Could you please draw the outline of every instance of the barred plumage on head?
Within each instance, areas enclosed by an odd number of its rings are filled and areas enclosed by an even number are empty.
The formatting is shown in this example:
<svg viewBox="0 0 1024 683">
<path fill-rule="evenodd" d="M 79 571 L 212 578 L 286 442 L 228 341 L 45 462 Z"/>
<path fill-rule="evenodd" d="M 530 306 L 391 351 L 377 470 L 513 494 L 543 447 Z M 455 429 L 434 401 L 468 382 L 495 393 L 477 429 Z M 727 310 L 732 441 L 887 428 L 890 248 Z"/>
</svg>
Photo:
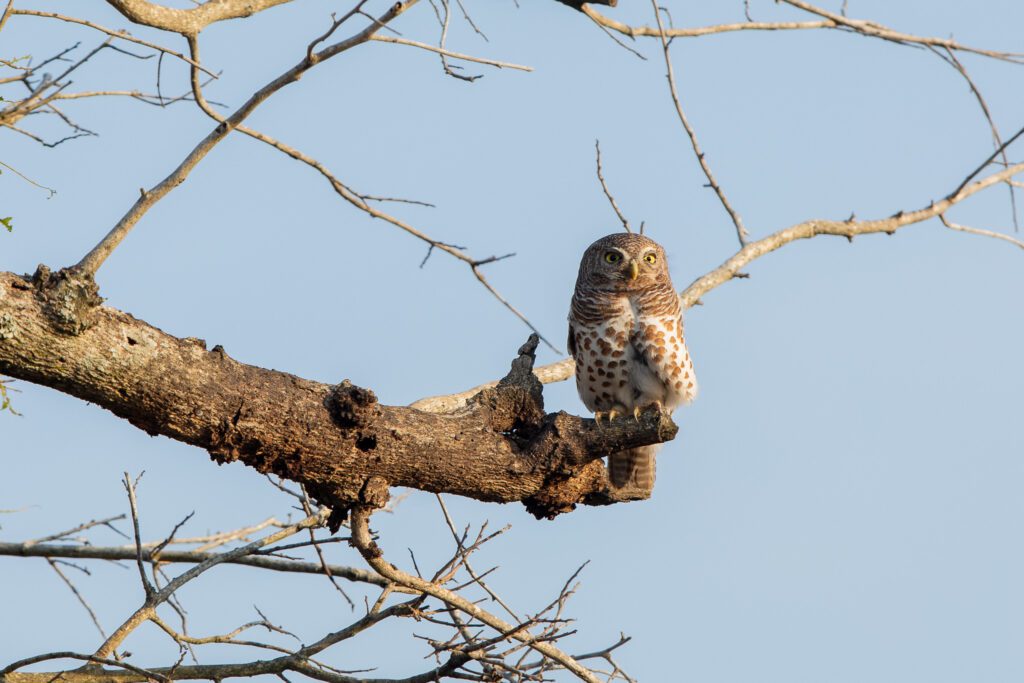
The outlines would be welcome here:
<svg viewBox="0 0 1024 683">
<path fill-rule="evenodd" d="M 616 233 L 601 238 L 588 247 L 582 258 L 569 313 L 568 347 L 576 362 L 577 389 L 584 404 L 599 420 L 602 413 L 629 415 L 631 420 L 635 411 L 653 404 L 670 413 L 696 396 L 697 386 L 692 363 L 684 339 L 682 311 L 678 295 L 672 284 L 663 247 L 646 236 L 629 233 Z M 656 445 L 613 453 L 609 459 L 609 478 L 616 488 L 631 485 L 652 489 L 654 483 Z"/>
</svg>

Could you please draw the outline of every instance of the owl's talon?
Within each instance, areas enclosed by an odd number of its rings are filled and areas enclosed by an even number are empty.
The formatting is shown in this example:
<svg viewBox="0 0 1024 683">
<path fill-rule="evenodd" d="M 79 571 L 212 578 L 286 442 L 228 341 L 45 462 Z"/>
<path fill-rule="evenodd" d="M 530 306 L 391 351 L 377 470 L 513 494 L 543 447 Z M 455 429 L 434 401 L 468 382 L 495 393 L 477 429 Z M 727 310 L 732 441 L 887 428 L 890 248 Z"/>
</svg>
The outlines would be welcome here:
<svg viewBox="0 0 1024 683">
<path fill-rule="evenodd" d="M 595 423 L 598 428 L 602 428 L 601 420 L 605 414 L 600 411 L 595 411 L 594 415 L 594 419 Z"/>
<path fill-rule="evenodd" d="M 620 415 L 620 413 L 613 409 L 609 411 L 608 412 L 608 418 L 609 422 L 613 421 L 614 419 Z"/>
<path fill-rule="evenodd" d="M 633 415 L 636 422 L 640 423 L 640 416 L 642 411 L 640 407 L 639 406 L 635 406 L 633 411 Z"/>
<path fill-rule="evenodd" d="M 635 414 L 639 421 L 639 413 L 644 412 L 651 408 L 652 406 L 657 410 L 659 414 L 665 414 L 666 412 L 663 404 L 659 401 L 654 401 L 649 403 L 642 408 L 635 408 Z"/>
</svg>

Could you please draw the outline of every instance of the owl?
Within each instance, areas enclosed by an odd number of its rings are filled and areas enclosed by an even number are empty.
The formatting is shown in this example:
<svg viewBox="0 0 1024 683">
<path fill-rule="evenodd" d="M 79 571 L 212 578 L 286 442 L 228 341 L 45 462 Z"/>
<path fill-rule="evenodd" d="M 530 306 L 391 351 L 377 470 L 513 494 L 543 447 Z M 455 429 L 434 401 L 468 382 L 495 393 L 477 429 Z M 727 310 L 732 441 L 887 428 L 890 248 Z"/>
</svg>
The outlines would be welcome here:
<svg viewBox="0 0 1024 683">
<path fill-rule="evenodd" d="M 659 244 L 641 234 L 617 233 L 603 237 L 590 245 L 583 255 L 569 313 L 568 349 L 575 360 L 577 388 L 581 399 L 599 423 L 605 415 L 610 420 L 620 415 L 638 416 L 641 410 L 652 404 L 668 413 L 696 398 L 697 385 L 692 362 L 685 344 L 680 301 L 671 281 L 664 250 Z M 614 487 L 637 486 L 650 490 L 654 485 L 656 445 L 619 451 L 608 458 L 609 477 Z"/>
</svg>

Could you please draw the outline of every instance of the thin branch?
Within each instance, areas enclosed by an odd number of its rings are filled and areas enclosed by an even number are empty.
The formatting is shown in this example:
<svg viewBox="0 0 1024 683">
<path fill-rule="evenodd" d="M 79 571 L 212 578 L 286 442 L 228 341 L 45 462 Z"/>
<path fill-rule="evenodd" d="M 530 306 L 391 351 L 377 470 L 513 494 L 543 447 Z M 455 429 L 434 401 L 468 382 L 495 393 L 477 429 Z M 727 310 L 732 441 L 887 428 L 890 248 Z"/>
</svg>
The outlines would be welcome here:
<svg viewBox="0 0 1024 683">
<path fill-rule="evenodd" d="M 600 683 L 599 679 L 588 669 L 557 647 L 547 642 L 541 642 L 527 633 L 523 633 L 524 627 L 511 625 L 459 595 L 442 587 L 404 572 L 382 558 L 382 552 L 373 539 L 369 529 L 369 511 L 360 505 L 351 512 L 351 525 L 354 544 L 370 566 L 382 576 L 396 583 L 432 596 L 460 610 L 508 637 L 522 642 L 543 656 L 559 663 L 581 680 L 591 683 Z"/>
<path fill-rule="evenodd" d="M 171 191 L 185 180 L 195 166 L 222 140 L 254 111 L 259 105 L 284 86 L 296 81 L 307 71 L 317 64 L 368 41 L 379 28 L 375 23 L 349 38 L 329 46 L 314 54 L 312 59 L 307 57 L 260 89 L 202 140 L 169 176 L 148 191 L 142 191 L 141 196 L 109 233 L 75 267 L 78 271 L 93 275 L 148 210 Z M 411 7 L 418 0 L 405 0 L 395 4 L 377 20 L 380 25 L 388 23 Z"/>
<path fill-rule="evenodd" d="M 808 239 L 818 235 L 832 235 L 845 237 L 849 239 L 859 235 L 883 233 L 892 234 L 897 230 L 942 215 L 952 206 L 977 193 L 1024 171 L 1024 163 L 1019 163 L 971 184 L 961 186 L 945 198 L 926 207 L 909 212 L 900 212 L 888 218 L 866 221 L 844 221 L 810 220 L 779 231 L 747 245 L 717 268 L 702 276 L 689 285 L 680 295 L 683 307 L 690 307 L 703 295 L 737 276 L 750 262 L 796 240 Z"/>
<path fill-rule="evenodd" d="M 792 242 L 822 235 L 842 236 L 852 240 L 857 235 L 884 233 L 892 234 L 899 229 L 944 215 L 948 209 L 975 194 L 995 185 L 1009 181 L 1015 176 L 1024 172 L 1024 163 L 1015 164 L 970 185 L 970 181 L 1011 143 L 1024 133 L 1022 128 L 961 183 L 959 187 L 941 200 L 921 209 L 909 212 L 900 212 L 888 218 L 866 221 L 849 220 L 845 221 L 809 220 L 778 231 L 764 238 L 748 243 L 718 267 L 698 278 L 680 293 L 682 307 L 688 308 L 696 304 L 704 294 L 735 278 L 743 277 L 743 269 L 753 261 Z M 484 389 L 496 386 L 498 382 L 490 382 L 459 393 L 423 398 L 409 405 L 413 408 L 431 413 L 451 413 L 463 407 L 467 400 Z M 575 365 L 571 357 L 550 364 L 534 368 L 534 373 L 543 384 L 564 381 L 574 376 Z M 971 228 L 962 231 L 1017 243 L 1015 239 L 1003 234 Z"/>
<path fill-rule="evenodd" d="M 967 52 L 1002 61 L 1024 64 L 1024 54 L 977 49 L 949 39 L 922 37 L 898 32 L 873 22 L 850 20 L 843 16 L 826 14 L 837 18 L 814 21 L 742 22 L 691 28 L 672 28 L 665 31 L 665 35 L 670 38 L 690 38 L 744 31 L 774 31 L 827 29 L 859 33 L 866 36 L 878 38 L 908 45 L 946 47 L 952 50 Z M 584 4 L 581 9 L 587 16 L 600 25 L 630 37 L 658 37 L 662 34 L 657 27 L 645 26 L 632 26 L 612 19 L 600 13 L 590 5 Z M 806 11 L 822 16 L 823 11 L 808 5 Z M 781 0 L 802 9 L 804 4 Z"/>
<path fill-rule="evenodd" d="M 410 46 L 436 53 L 450 58 L 492 66 L 501 69 L 509 69 L 527 72 L 533 72 L 533 68 L 529 66 L 483 58 L 451 51 L 444 48 L 408 39 L 385 35 L 377 34 L 370 39 L 374 41 Z"/>
<path fill-rule="evenodd" d="M 251 554 L 261 548 L 274 543 L 313 526 L 319 526 L 327 520 L 327 513 L 323 510 L 315 515 L 244 546 L 217 555 L 191 568 L 171 581 L 159 591 L 148 592 L 144 604 L 119 626 L 114 632 L 97 650 L 93 656 L 99 658 L 106 658 L 114 654 L 115 650 L 133 630 L 156 614 L 156 608 L 168 599 L 184 585 L 206 571 L 220 564 Z"/>
<path fill-rule="evenodd" d="M 997 126 L 985 98 L 964 66 L 953 51 L 947 48 L 942 51 L 929 45 L 931 51 L 957 71 L 965 81 L 974 96 L 991 131 L 994 147 L 1002 150 L 1000 155 L 1003 167 L 1007 167 L 1010 163 Z M 1015 232 L 1020 230 L 1017 213 L 1016 191 L 1013 182 L 1008 180 L 1006 184 L 1008 189 L 1011 215 Z"/>
<path fill-rule="evenodd" d="M 13 0 L 8 0 L 2 14 L 0 14 L 0 31 L 2 31 L 6 23 L 10 16 L 12 5 L 13 7 Z"/>
<path fill-rule="evenodd" d="M 614 198 L 608 188 L 602 173 L 601 152 L 599 144 L 599 140 L 595 140 L 596 160 L 596 173 L 602 189 L 612 208 L 622 224 L 627 233 L 633 233 L 628 221 L 619 208 Z"/>
<path fill-rule="evenodd" d="M 506 299 L 493 287 L 482 273 L 476 264 L 472 264 L 471 269 L 473 274 L 480 283 L 504 306 L 525 324 L 532 331 L 537 334 L 540 340 L 553 351 L 559 355 L 564 354 L 559 348 L 553 345 L 529 319 Z"/>
<path fill-rule="evenodd" d="M 65 545 L 0 542 L 0 556 L 8 556 L 106 560 L 115 561 L 136 559 L 135 547 L 73 546 Z M 228 560 L 232 564 L 284 572 L 312 574 L 323 574 L 323 567 L 317 562 L 304 562 L 259 555 L 261 556 L 244 556 Z M 142 558 L 145 562 L 200 564 L 219 556 L 215 553 L 209 552 L 164 550 L 155 560 L 143 543 Z M 387 585 L 375 573 L 353 567 L 331 564 L 327 565 L 333 577 L 381 586 Z"/>
<path fill-rule="evenodd" d="M 1024 63 L 1024 53 L 1003 52 L 979 49 L 963 45 L 951 39 L 918 36 L 897 31 L 872 21 L 851 19 L 842 14 L 836 14 L 800 0 L 781 0 L 782 2 L 810 13 L 824 18 L 838 27 L 845 28 L 867 36 L 876 37 L 893 42 L 946 48 L 952 50 L 971 53 L 982 56 L 1017 63 Z"/>
<path fill-rule="evenodd" d="M 484 277 L 478 267 L 512 255 L 477 260 L 465 253 L 462 247 L 434 239 L 410 224 L 371 205 L 369 201 L 380 201 L 387 199 L 360 194 L 338 179 L 324 164 L 295 148 L 252 128 L 238 124 L 236 130 L 273 147 L 290 157 L 311 167 L 326 179 L 337 194 L 350 204 L 370 216 L 384 221 L 427 243 L 430 247 L 421 265 L 421 269 L 435 248 L 441 250 L 466 264 L 480 283 L 504 306 L 540 337 L 548 347 L 557 353 L 561 354 L 526 317 L 498 292 Z M 201 110 L 213 119 L 223 124 L 227 120 L 209 106 L 202 92 L 197 73 L 193 68 L 191 81 L 194 99 Z M 197 38 L 189 38 L 189 44 L 193 58 L 198 61 L 199 45 Z"/>
<path fill-rule="evenodd" d="M 137 566 L 147 599 L 150 599 L 156 591 L 152 584 L 149 580 L 144 567 L 142 556 L 142 552 L 140 528 L 135 490 L 135 486 L 141 475 L 133 482 L 127 473 L 124 473 L 123 483 L 129 497 L 130 509 L 134 533 Z"/>
<path fill-rule="evenodd" d="M 122 514 L 98 520 L 93 520 L 83 523 L 65 531 L 55 533 L 26 542 L 23 546 L 28 547 L 51 541 L 63 539 L 73 534 L 98 526 L 106 526 L 120 535 L 128 538 L 124 534 L 117 530 L 111 523 L 125 519 L 126 515 Z"/>
<path fill-rule="evenodd" d="M 14 173 L 25 181 L 32 185 L 49 193 L 49 197 L 56 195 L 56 190 L 38 183 L 25 175 L 13 167 L 0 160 L 0 166 L 5 168 Z"/>
<path fill-rule="evenodd" d="M 1024 241 L 1017 239 L 1006 234 L 994 231 L 970 227 L 949 221 L 944 214 L 940 214 L 939 218 L 946 227 L 954 230 L 964 232 L 981 236 L 990 237 L 1006 241 L 1017 246 L 1024 250 Z"/>
<path fill-rule="evenodd" d="M 333 575 L 328 564 L 321 548 L 315 537 L 315 530 L 311 527 L 308 531 L 310 541 L 313 546 L 324 574 L 336 590 L 348 604 L 351 610 L 355 610 L 355 604 Z M 306 486 L 302 486 L 303 497 L 302 504 L 303 508 L 307 515 L 312 514 L 313 508 L 310 497 L 305 487 Z"/>
<path fill-rule="evenodd" d="M 949 195 L 950 197 L 959 195 L 970 182 L 998 157 L 1002 155 L 1009 146 L 1024 134 L 1024 126 L 1013 135 L 1013 136 L 997 147 L 993 153 L 988 157 L 975 169 L 969 174 L 965 178 L 957 188 Z M 1014 174 L 1008 174 L 1005 179 L 1011 178 Z"/>
<path fill-rule="evenodd" d="M 92 622 L 102 637 L 107 639 L 107 635 L 101 625 L 94 611 L 71 580 L 61 571 L 56 561 L 48 558 L 47 561 L 49 565 L 71 591 L 77 600 L 87 612 Z"/>
<path fill-rule="evenodd" d="M 441 27 L 441 32 L 438 46 L 441 51 L 439 55 L 443 70 L 445 74 L 462 81 L 472 83 L 484 76 L 481 74 L 469 76 L 457 73 L 450 65 L 445 53 L 445 49 L 450 22 L 451 14 L 449 0 L 439 0 L 444 10 L 443 18 L 434 0 L 430 0 L 430 4 L 433 9 Z M 454 68 L 461 70 L 462 66 Z"/>
<path fill-rule="evenodd" d="M 511 617 L 519 621 L 520 617 L 493 591 L 482 581 L 482 576 L 478 576 L 466 560 L 464 564 L 467 571 L 473 579 L 475 583 L 479 584 L 495 602 L 502 606 Z M 464 556 L 468 553 L 462 541 L 455 528 L 454 523 L 440 494 L 434 494 L 437 500 L 441 509 L 447 525 L 457 546 L 457 553 Z"/>
<path fill-rule="evenodd" d="M 688 137 L 696 157 L 709 185 L 713 189 L 734 225 L 739 243 L 742 247 L 747 243 L 749 235 L 738 212 L 732 207 L 721 187 L 714 176 L 698 141 L 693 127 L 689 121 L 682 107 L 678 93 L 670 53 L 670 44 L 661 17 L 661 12 L 656 0 L 651 0 L 656 19 L 666 67 L 666 76 L 668 81 L 670 94 L 678 117 Z"/>
<path fill-rule="evenodd" d="M 122 30 L 113 30 L 92 22 L 52 12 L 22 9 L 13 9 L 10 13 L 14 15 L 49 18 L 85 26 L 122 40 L 138 44 L 175 57 L 201 70 L 210 76 L 216 78 L 215 74 L 183 54 L 151 42 L 136 38 Z"/>
</svg>

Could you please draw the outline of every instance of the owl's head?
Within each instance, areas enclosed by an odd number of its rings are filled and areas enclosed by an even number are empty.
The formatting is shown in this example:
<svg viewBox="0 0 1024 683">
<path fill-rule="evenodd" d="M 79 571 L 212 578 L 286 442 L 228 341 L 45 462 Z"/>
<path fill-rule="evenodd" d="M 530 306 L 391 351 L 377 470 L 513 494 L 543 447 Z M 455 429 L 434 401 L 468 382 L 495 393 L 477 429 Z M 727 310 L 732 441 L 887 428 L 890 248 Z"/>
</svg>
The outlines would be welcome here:
<svg viewBox="0 0 1024 683">
<path fill-rule="evenodd" d="M 668 267 L 664 250 L 659 244 L 643 235 L 622 232 L 605 236 L 591 244 L 582 257 L 578 280 L 578 285 L 604 290 L 625 291 L 641 290 L 656 283 L 669 281 Z"/>
</svg>

